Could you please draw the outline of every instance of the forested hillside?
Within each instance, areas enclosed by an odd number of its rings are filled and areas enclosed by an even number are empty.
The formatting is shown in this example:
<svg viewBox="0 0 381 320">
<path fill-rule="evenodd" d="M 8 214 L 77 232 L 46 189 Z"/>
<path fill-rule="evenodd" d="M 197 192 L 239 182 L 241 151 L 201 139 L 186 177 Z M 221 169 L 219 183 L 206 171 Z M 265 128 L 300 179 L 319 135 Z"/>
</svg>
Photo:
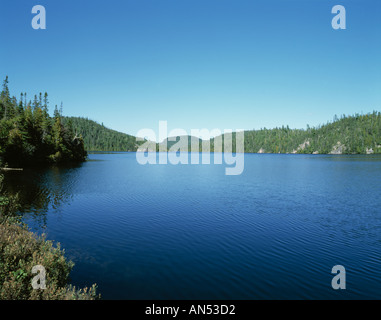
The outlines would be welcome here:
<svg viewBox="0 0 381 320">
<path fill-rule="evenodd" d="M 244 152 L 249 153 L 284 153 L 325 154 L 372 154 L 381 153 L 381 112 L 373 111 L 375 112 L 363 115 L 358 114 L 351 116 L 342 115 L 339 119 L 336 115 L 332 122 L 312 128 L 307 125 L 307 129 L 292 129 L 282 126 L 281 128 L 253 130 L 244 131 Z M 184 144 L 179 142 L 179 136 L 176 141 L 167 142 L 168 145 L 167 150 L 174 146 L 175 149 L 180 147 Z M 236 151 L 236 134 L 234 133 L 228 138 L 231 140 L 233 153 Z M 215 151 L 215 139 L 212 138 L 210 142 L 210 150 Z M 222 135 L 222 139 L 217 140 L 222 144 L 222 150 L 224 150 L 224 143 L 225 135 Z M 191 137 L 182 141 L 188 141 L 189 151 L 191 148 Z M 199 145 L 199 151 L 203 150 L 202 149 L 201 139 Z M 192 137 L 197 145 L 197 138 Z M 221 150 L 220 147 L 216 150 Z"/>
<path fill-rule="evenodd" d="M 306 130 L 291 129 L 286 127 L 248 131 L 245 132 L 245 152 L 259 153 L 288 153 L 351 154 L 362 154 L 381 153 L 381 112 L 374 111 L 373 113 L 363 115 L 359 115 L 335 117 L 332 122 L 313 128 L 307 126 Z"/>
<path fill-rule="evenodd" d="M 76 117 L 63 117 L 63 123 L 73 128 L 73 131 L 82 136 L 84 140 L 85 149 L 89 151 L 136 151 L 140 142 L 136 142 L 136 137 L 110 129 L 96 122 L 86 118 Z"/>
<path fill-rule="evenodd" d="M 50 117 L 48 111 L 48 93 L 35 95 L 33 101 L 27 99 L 27 94 L 22 92 L 19 99 L 10 96 L 10 92 L 8 86 L 8 77 L 5 78 L 0 96 L 0 161 L 4 164 L 12 167 L 27 166 L 45 163 L 55 163 L 84 161 L 87 154 L 84 148 L 83 140 L 81 136 L 74 133 L 71 127 L 63 125 L 61 115 L 56 105 L 53 117 Z"/>
</svg>

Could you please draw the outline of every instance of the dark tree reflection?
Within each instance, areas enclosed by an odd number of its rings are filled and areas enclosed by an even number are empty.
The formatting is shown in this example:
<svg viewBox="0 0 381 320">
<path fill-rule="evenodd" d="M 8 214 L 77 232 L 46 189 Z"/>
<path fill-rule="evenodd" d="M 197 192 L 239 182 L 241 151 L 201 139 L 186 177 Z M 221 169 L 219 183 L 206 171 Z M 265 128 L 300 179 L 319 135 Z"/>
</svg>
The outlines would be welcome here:
<svg viewBox="0 0 381 320">
<path fill-rule="evenodd" d="M 52 210 L 59 211 L 62 204 L 70 202 L 73 196 L 73 190 L 78 180 L 79 170 L 82 164 L 72 166 L 54 166 L 47 168 L 38 168 L 26 169 L 23 171 L 10 171 L 5 173 L 4 186 L 4 190 L 10 195 L 15 195 L 18 193 L 20 204 L 19 214 L 23 215 L 28 215 L 28 218 L 32 218 L 37 225 L 42 228 L 46 227 L 47 211 Z"/>
</svg>

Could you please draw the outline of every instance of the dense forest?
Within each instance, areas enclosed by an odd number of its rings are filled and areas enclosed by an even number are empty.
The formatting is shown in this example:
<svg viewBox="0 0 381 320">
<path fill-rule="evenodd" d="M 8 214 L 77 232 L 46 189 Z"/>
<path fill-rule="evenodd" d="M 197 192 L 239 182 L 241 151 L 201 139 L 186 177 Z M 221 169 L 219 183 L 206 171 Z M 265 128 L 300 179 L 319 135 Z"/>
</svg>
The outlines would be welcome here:
<svg viewBox="0 0 381 320">
<path fill-rule="evenodd" d="M 47 93 L 43 94 L 35 95 L 33 100 L 27 100 L 27 93 L 21 93 L 20 98 L 11 97 L 8 85 L 8 76 L 3 83 L 2 90 L 0 96 L 0 158 L 4 165 L 16 167 L 23 167 L 38 164 L 70 162 L 84 161 L 87 155 L 82 137 L 76 133 L 69 122 L 64 124 L 62 120 L 62 105 L 60 111 L 55 107 L 54 114 L 51 118 L 48 112 L 49 102 Z"/>
<path fill-rule="evenodd" d="M 136 142 L 136 137 L 110 129 L 105 127 L 104 125 L 88 119 L 79 117 L 62 117 L 63 124 L 70 124 L 74 131 L 83 137 L 85 149 L 89 151 L 136 151 L 141 142 Z"/>
<path fill-rule="evenodd" d="M 281 128 L 253 130 L 244 131 L 244 153 L 291 153 L 314 154 L 381 154 L 381 112 L 373 111 L 375 112 L 363 115 L 356 114 L 352 116 L 342 115 L 339 119 L 336 115 L 332 122 L 312 128 L 308 124 L 306 129 L 292 129 L 282 126 Z M 199 147 L 199 151 L 205 150 L 205 144 L 202 148 L 202 140 L 197 141 L 195 137 L 188 136 L 184 138 L 177 137 L 176 141 L 166 141 L 168 151 L 171 147 L 174 152 L 176 148 L 186 147 L 184 143 L 188 145 L 189 150 L 191 150 L 191 143 L 198 143 Z M 232 143 L 232 151 L 236 152 L 236 134 L 234 133 L 228 138 Z M 210 150 L 215 152 L 215 138 L 210 139 Z M 222 140 L 222 152 L 224 149 L 224 141 L 228 136 L 222 135 L 219 140 L 219 145 Z M 160 150 L 163 150 L 164 141 L 160 145 Z"/>
<path fill-rule="evenodd" d="M 350 116 L 342 115 L 339 119 L 336 115 L 331 122 L 311 128 L 308 124 L 306 129 L 291 129 L 287 126 L 272 129 L 248 130 L 244 132 L 244 152 L 249 153 L 270 153 L 337 154 L 362 154 L 381 153 L 381 112 L 375 112 L 363 115 L 357 114 Z M 143 142 L 137 142 L 136 137 L 109 129 L 89 119 L 73 117 L 63 117 L 62 122 L 72 127 L 74 131 L 83 137 L 86 150 L 91 151 L 136 151 Z M 197 143 L 200 151 L 205 150 L 202 146 L 202 140 L 191 136 L 181 138 L 177 136 L 175 141 L 166 140 L 167 150 L 173 147 L 191 149 L 191 143 Z M 234 132 L 231 138 L 234 152 L 237 139 Z M 163 150 L 164 142 L 156 145 L 156 151 Z M 210 150 L 214 152 L 214 138 L 210 142 Z M 222 141 L 226 138 L 223 134 Z"/>
<path fill-rule="evenodd" d="M 356 114 L 352 116 L 348 116 L 342 115 L 339 119 L 336 115 L 332 122 L 313 128 L 307 126 L 306 130 L 292 129 L 285 127 L 270 129 L 265 129 L 249 131 L 245 131 L 245 152 L 281 153 L 336 154 L 364 154 L 381 153 L 381 112 L 373 111 L 375 112 L 363 115 Z"/>
</svg>

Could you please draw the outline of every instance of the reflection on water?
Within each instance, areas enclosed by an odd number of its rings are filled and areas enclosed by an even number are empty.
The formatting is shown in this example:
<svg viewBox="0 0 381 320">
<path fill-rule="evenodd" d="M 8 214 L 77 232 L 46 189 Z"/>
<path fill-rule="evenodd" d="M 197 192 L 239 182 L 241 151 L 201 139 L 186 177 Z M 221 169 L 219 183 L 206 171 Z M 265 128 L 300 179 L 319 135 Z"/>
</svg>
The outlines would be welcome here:
<svg viewBox="0 0 381 320">
<path fill-rule="evenodd" d="M 67 166 L 53 166 L 47 169 L 40 168 L 26 169 L 23 171 L 9 171 L 4 174 L 5 178 L 4 183 L 4 190 L 11 195 L 18 193 L 20 201 L 20 213 L 29 215 L 40 229 L 45 228 L 47 222 L 46 218 L 49 211 L 59 211 L 60 207 L 63 203 L 70 203 L 73 196 L 73 188 L 76 182 L 77 173 L 80 169 L 82 164 Z"/>
</svg>

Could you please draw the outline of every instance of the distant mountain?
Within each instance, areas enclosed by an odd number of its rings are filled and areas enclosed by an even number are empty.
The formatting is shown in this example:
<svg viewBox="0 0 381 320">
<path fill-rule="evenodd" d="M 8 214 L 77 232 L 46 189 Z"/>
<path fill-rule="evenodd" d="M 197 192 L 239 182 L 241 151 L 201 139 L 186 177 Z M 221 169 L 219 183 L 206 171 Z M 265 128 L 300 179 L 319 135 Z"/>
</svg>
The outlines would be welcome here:
<svg viewBox="0 0 381 320">
<path fill-rule="evenodd" d="M 306 130 L 296 129 L 292 129 L 283 126 L 280 128 L 245 131 L 244 151 L 252 153 L 294 153 L 317 154 L 366 154 L 381 153 L 381 112 L 373 111 L 375 112 L 363 115 L 357 114 L 350 116 L 342 115 L 339 119 L 336 115 L 332 122 L 312 128 L 308 126 Z"/>
<path fill-rule="evenodd" d="M 361 115 L 334 117 L 333 121 L 313 128 L 307 125 L 307 129 L 291 129 L 287 126 L 272 129 L 248 130 L 244 131 L 244 153 L 293 153 L 316 154 L 366 154 L 381 153 L 381 112 L 374 111 L 373 113 Z M 91 120 L 83 118 L 70 117 L 64 118 L 65 122 L 70 120 L 74 131 L 82 135 L 84 140 L 86 150 L 91 151 L 136 151 L 143 142 L 137 142 L 135 137 L 109 129 Z M 197 145 L 192 149 L 202 151 L 202 144 L 203 140 L 193 136 L 178 136 L 173 142 L 171 137 L 156 145 L 156 151 L 165 150 L 164 145 L 167 144 L 167 152 L 174 146 L 178 149 L 182 148 L 191 151 L 192 142 Z M 233 131 L 232 136 L 228 137 L 232 142 L 232 151 L 236 152 L 236 135 Z M 216 137 L 210 140 L 210 152 L 214 151 Z M 227 139 L 227 135 L 221 135 L 222 141 Z"/>
<path fill-rule="evenodd" d="M 336 115 L 332 122 L 312 128 L 307 125 L 307 129 L 291 129 L 287 126 L 273 129 L 248 130 L 244 131 L 244 153 L 291 153 L 314 154 L 381 154 L 381 112 L 373 111 L 375 112 L 363 115 L 356 114 L 352 116 L 348 116 L 342 115 L 339 119 Z M 220 141 L 227 139 L 232 140 L 232 151 L 236 152 L 236 133 L 229 136 L 223 135 L 210 140 L 210 152 L 215 151 L 215 139 L 222 138 Z M 176 148 L 184 147 L 186 143 L 191 151 L 191 141 L 199 142 L 199 151 L 201 151 L 201 140 L 196 137 L 187 136 L 188 140 L 183 136 L 180 143 L 176 145 Z M 168 146 L 168 150 L 181 140 L 178 136 L 176 141 L 167 141 Z M 224 143 L 222 143 L 222 151 L 224 151 Z"/>
<path fill-rule="evenodd" d="M 136 137 L 110 129 L 101 124 L 87 118 L 77 117 L 63 117 L 63 123 L 68 126 L 71 126 L 74 132 L 83 137 L 85 148 L 88 151 L 136 151 L 138 147 L 143 142 L 137 142 Z"/>
<path fill-rule="evenodd" d="M 195 146 L 193 147 L 198 149 L 196 150 L 200 150 L 200 145 L 202 141 L 202 140 L 197 137 L 191 136 L 179 136 L 175 137 L 170 137 L 166 139 L 157 145 L 157 150 L 165 150 L 170 151 L 170 150 L 176 143 L 176 149 L 182 149 L 187 148 L 187 150 L 191 151 L 192 149 L 192 144 Z M 166 150 L 165 148 L 166 145 Z"/>
<path fill-rule="evenodd" d="M 221 143 L 220 147 L 216 148 L 216 151 L 214 146 L 216 138 L 212 138 L 209 140 L 204 140 L 200 138 L 193 136 L 184 136 L 170 137 L 166 139 L 162 142 L 157 145 L 157 149 L 158 151 L 160 146 L 162 148 L 159 150 L 175 151 L 180 149 L 184 151 L 186 147 L 190 151 L 194 151 L 199 152 L 204 151 L 208 151 L 212 152 L 217 151 L 221 152 L 223 149 L 223 144 L 225 139 L 233 140 L 232 144 L 234 151 L 236 142 L 235 139 L 236 136 L 234 132 L 228 138 L 224 135 L 217 137 L 221 138 Z M 167 149 L 165 149 L 165 144 L 167 145 Z"/>
</svg>

